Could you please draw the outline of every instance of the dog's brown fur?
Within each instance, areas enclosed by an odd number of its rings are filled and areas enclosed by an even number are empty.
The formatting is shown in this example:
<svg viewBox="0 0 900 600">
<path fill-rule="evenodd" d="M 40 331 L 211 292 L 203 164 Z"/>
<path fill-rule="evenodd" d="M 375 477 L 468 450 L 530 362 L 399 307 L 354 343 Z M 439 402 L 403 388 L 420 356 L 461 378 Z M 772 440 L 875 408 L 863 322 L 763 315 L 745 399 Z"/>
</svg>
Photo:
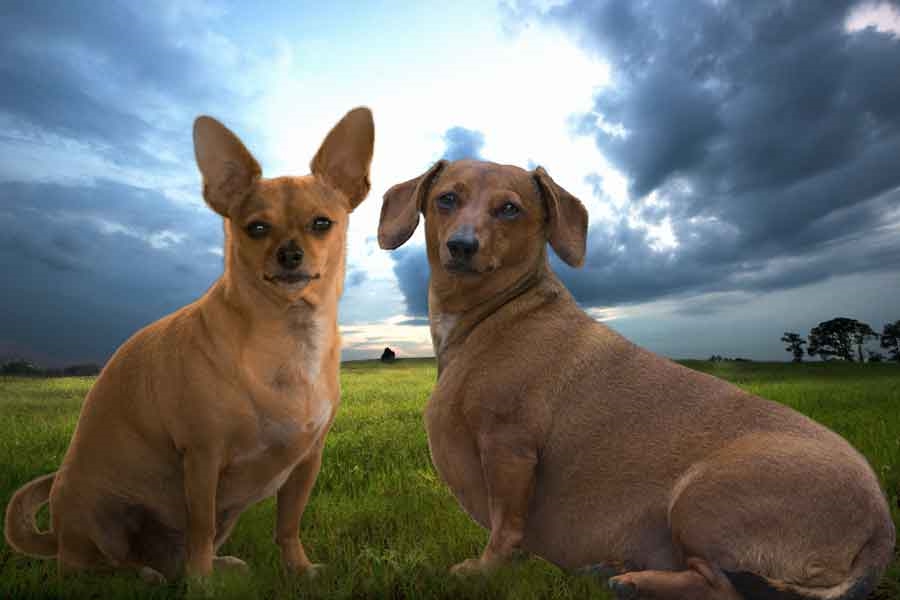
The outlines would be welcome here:
<svg viewBox="0 0 900 600">
<path fill-rule="evenodd" d="M 429 295 L 431 330 L 439 365 L 438 381 L 424 414 L 434 464 L 465 510 L 491 533 L 482 555 L 454 566 L 455 572 L 487 571 L 507 560 L 519 546 L 567 569 L 591 568 L 615 576 L 610 583 L 622 596 L 682 599 L 761 597 L 748 586 L 753 582 L 774 593 L 820 598 L 858 597 L 871 589 L 891 558 L 895 534 L 885 498 L 867 461 L 838 435 L 787 407 L 755 397 L 722 380 L 683 367 L 636 346 L 584 313 L 548 266 L 547 241 L 569 265 L 580 266 L 585 252 L 587 212 L 578 200 L 553 181 L 541 167 L 530 173 L 513 166 L 473 161 L 439 162 L 420 177 L 394 186 L 385 195 L 378 237 L 383 248 L 396 248 L 409 238 L 423 212 L 431 275 Z M 453 255 L 447 241 L 477 238 L 479 248 L 468 258 Z"/>
<path fill-rule="evenodd" d="M 339 402 L 339 337 L 336 312 L 345 274 L 346 234 L 349 214 L 368 193 L 374 131 L 370 110 L 360 107 L 349 112 L 329 133 L 311 164 L 312 176 L 263 179 L 257 162 L 234 134 L 210 117 L 198 117 L 194 127 L 195 152 L 208 205 L 225 218 L 225 273 L 201 299 L 139 331 L 115 353 L 89 392 L 67 453 L 59 470 L 25 485 L 12 499 L 6 511 L 6 537 L 11 546 L 26 554 L 58 557 L 60 571 L 116 567 L 138 569 L 146 577 L 158 580 L 178 575 L 205 576 L 218 566 L 244 566 L 238 558 L 214 556 L 245 507 L 277 492 L 276 539 L 286 569 L 303 573 L 313 568 L 299 539 L 299 522 L 319 469 L 323 444 Z M 34 513 L 49 497 L 52 531 L 39 533 L 34 529 Z M 252 238 L 246 227 L 255 221 L 270 224 L 267 233 Z M 332 220 L 330 228 L 316 231 L 312 224 L 319 216 Z M 294 252 L 293 261 L 285 259 L 284 248 Z"/>
</svg>

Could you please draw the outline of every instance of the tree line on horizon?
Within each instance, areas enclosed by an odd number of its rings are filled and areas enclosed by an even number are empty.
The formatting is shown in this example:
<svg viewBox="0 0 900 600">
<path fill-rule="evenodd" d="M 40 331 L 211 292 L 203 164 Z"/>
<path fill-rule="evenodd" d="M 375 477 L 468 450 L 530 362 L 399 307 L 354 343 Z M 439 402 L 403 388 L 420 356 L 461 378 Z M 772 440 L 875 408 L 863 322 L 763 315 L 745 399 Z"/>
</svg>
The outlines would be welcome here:
<svg viewBox="0 0 900 600">
<path fill-rule="evenodd" d="M 887 349 L 890 361 L 900 362 L 900 320 L 885 324 L 881 333 L 876 332 L 869 324 L 854 319 L 843 317 L 837 317 L 820 323 L 812 328 L 806 340 L 796 332 L 784 332 L 781 341 L 787 344 L 786 351 L 793 355 L 793 362 L 803 362 L 804 345 L 808 346 L 805 351 L 810 356 L 819 356 L 823 361 L 840 360 L 851 362 L 865 362 L 864 347 L 869 340 L 880 340 L 880 348 Z M 886 358 L 881 352 L 865 349 L 868 356 L 868 362 L 874 363 L 883 362 Z"/>
<path fill-rule="evenodd" d="M 837 317 L 820 323 L 811 330 L 806 340 L 797 332 L 784 332 L 780 340 L 789 345 L 784 349 L 793 355 L 793 362 L 797 363 L 802 362 L 805 353 L 811 356 L 819 356 L 823 361 L 838 360 L 849 362 L 864 362 L 877 363 L 885 361 L 886 357 L 880 352 L 865 349 L 869 359 L 864 355 L 864 346 L 870 340 L 880 340 L 880 347 L 887 350 L 889 360 L 900 363 L 900 320 L 885 324 L 881 333 L 875 332 L 869 324 L 854 319 L 843 317 Z M 23 359 L 13 359 L 0 364 L 0 375 L 57 377 L 64 376 L 95 376 L 101 371 L 102 365 L 93 363 L 72 365 L 62 368 L 44 368 L 31 361 Z M 725 360 L 748 361 L 742 358 L 728 359 L 714 354 L 709 360 L 714 362 Z"/>
<path fill-rule="evenodd" d="M 100 373 L 102 366 L 94 363 L 77 364 L 59 368 L 45 368 L 31 361 L 24 359 L 13 359 L 0 364 L 0 375 L 17 376 L 56 377 L 95 376 Z"/>
</svg>

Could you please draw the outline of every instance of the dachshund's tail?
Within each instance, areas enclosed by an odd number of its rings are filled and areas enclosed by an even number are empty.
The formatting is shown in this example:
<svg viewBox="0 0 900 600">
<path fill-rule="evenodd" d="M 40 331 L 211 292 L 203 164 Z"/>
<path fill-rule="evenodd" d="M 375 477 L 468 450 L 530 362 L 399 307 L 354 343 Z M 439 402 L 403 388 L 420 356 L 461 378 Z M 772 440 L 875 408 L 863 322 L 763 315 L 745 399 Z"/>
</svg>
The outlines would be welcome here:
<svg viewBox="0 0 900 600">
<path fill-rule="evenodd" d="M 842 583 L 829 587 L 808 587 L 767 578 L 751 572 L 733 572 L 725 571 L 725 574 L 743 598 L 757 600 L 865 600 L 874 589 L 893 556 L 895 537 L 893 525 L 888 530 L 876 534 L 864 545 L 854 561 L 849 575 Z"/>
</svg>

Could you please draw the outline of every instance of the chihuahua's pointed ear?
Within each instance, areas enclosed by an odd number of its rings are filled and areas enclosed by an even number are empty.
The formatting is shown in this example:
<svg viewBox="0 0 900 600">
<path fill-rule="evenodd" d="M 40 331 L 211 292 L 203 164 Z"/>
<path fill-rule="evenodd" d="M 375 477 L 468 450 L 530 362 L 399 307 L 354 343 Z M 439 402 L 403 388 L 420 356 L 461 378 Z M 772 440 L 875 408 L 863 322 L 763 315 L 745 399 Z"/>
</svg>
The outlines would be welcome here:
<svg viewBox="0 0 900 600">
<path fill-rule="evenodd" d="M 439 160 L 423 174 L 413 179 L 394 185 L 384 193 L 378 232 L 378 239 L 381 249 L 394 249 L 400 246 L 408 240 L 414 232 L 419 222 L 419 215 L 423 210 L 423 205 L 429 189 L 438 175 L 449 162 L 445 160 Z"/>
<path fill-rule="evenodd" d="M 587 210 L 579 200 L 556 183 L 552 179 L 542 167 L 538 166 L 532 173 L 547 210 L 548 232 L 548 241 L 558 256 L 571 267 L 580 267 L 584 262 L 588 224 Z"/>
<path fill-rule="evenodd" d="M 253 182 L 261 176 L 261 167 L 236 135 L 214 118 L 202 115 L 194 121 L 193 136 L 196 162 L 203 177 L 203 196 L 209 206 L 222 216 L 228 217 L 232 207 L 241 200 Z"/>
<path fill-rule="evenodd" d="M 358 107 L 348 112 L 332 129 L 328 134 L 311 162 L 310 167 L 313 174 L 322 178 L 330 185 L 344 193 L 350 202 L 351 211 L 366 197 L 370 189 L 369 170 L 373 154 L 374 138 L 374 125 L 371 111 L 364 107 Z"/>
</svg>

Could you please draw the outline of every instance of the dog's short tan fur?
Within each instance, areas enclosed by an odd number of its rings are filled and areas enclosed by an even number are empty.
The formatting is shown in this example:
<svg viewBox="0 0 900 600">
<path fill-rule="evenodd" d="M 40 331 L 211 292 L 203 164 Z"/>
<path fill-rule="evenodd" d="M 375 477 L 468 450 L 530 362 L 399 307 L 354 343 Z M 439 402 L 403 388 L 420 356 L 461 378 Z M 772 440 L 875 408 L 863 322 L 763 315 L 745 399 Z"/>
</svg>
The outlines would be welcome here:
<svg viewBox="0 0 900 600">
<path fill-rule="evenodd" d="M 439 363 L 438 380 L 424 415 L 434 464 L 465 510 L 491 533 L 481 557 L 456 564 L 455 572 L 486 571 L 507 560 L 519 546 L 568 569 L 591 568 L 614 577 L 610 584 L 624 597 L 695 599 L 776 598 L 783 592 L 816 598 L 861 598 L 874 584 L 891 558 L 895 532 L 884 497 L 869 464 L 843 438 L 789 408 L 751 395 L 722 380 L 683 367 L 636 346 L 584 313 L 548 266 L 547 241 L 569 265 L 579 266 L 584 256 L 588 215 L 579 201 L 552 180 L 546 172 L 475 161 L 439 162 L 421 176 L 393 187 L 385 194 L 379 233 L 383 248 L 394 248 L 407 241 L 423 212 L 431 273 L 429 302 L 432 336 Z M 478 240 L 475 252 L 450 251 L 449 240 Z"/>
<path fill-rule="evenodd" d="M 235 135 L 210 117 L 198 117 L 194 127 L 195 152 L 208 205 L 225 218 L 225 272 L 202 298 L 138 332 L 115 353 L 89 392 L 67 453 L 58 471 L 24 486 L 12 499 L 6 512 L 6 536 L 11 546 L 27 554 L 58 557 L 60 571 L 116 567 L 137 569 L 146 577 L 159 580 L 180 574 L 202 577 L 218 566 L 244 566 L 238 558 L 214 556 L 243 510 L 256 501 L 277 493 L 277 522 L 274 535 L 287 570 L 304 573 L 313 567 L 299 539 L 299 522 L 319 469 L 323 444 L 339 401 L 339 341 L 337 307 L 344 281 L 346 234 L 349 214 L 368 192 L 374 132 L 370 110 L 360 107 L 349 112 L 329 133 L 311 164 L 312 176 L 263 179 L 257 163 Z M 34 513 L 49 498 L 53 530 L 39 533 L 34 530 Z"/>
</svg>

